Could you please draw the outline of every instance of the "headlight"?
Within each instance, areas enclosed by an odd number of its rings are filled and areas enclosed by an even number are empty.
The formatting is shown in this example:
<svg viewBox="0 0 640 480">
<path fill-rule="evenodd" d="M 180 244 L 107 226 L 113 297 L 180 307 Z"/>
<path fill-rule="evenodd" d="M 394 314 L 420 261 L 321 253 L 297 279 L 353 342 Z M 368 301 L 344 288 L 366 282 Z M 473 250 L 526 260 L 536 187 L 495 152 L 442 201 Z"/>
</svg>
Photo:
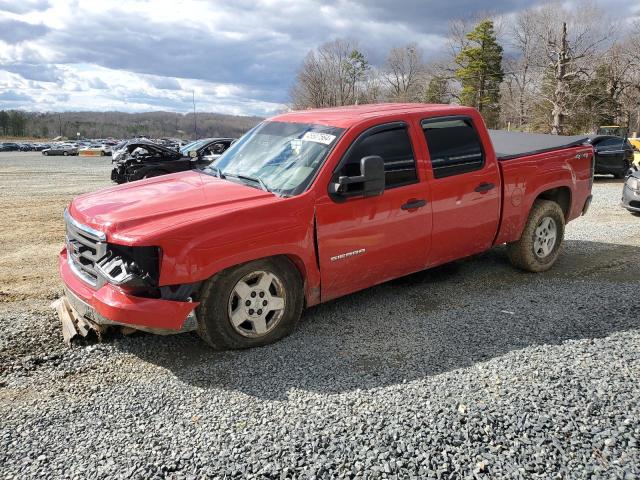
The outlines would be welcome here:
<svg viewBox="0 0 640 480">
<path fill-rule="evenodd" d="M 134 247 L 109 244 L 107 247 L 107 254 L 96 263 L 96 269 L 99 275 L 107 282 L 115 285 L 124 286 L 132 288 L 138 288 L 157 287 L 159 279 L 159 268 L 161 255 L 161 251 L 159 247 Z"/>
<path fill-rule="evenodd" d="M 626 184 L 629 188 L 633 190 L 640 191 L 640 180 L 636 177 L 631 176 L 627 178 Z"/>
</svg>

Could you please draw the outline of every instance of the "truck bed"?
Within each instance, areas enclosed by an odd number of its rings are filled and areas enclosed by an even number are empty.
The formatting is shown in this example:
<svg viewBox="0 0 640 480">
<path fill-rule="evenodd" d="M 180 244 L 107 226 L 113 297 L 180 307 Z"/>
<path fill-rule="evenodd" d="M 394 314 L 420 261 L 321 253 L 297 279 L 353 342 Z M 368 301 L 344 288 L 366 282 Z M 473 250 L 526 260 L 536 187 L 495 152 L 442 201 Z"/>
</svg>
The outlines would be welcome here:
<svg viewBox="0 0 640 480">
<path fill-rule="evenodd" d="M 503 161 L 546 152 L 554 150 L 569 148 L 581 145 L 587 141 L 588 135 L 568 136 L 515 132 L 511 132 L 500 130 L 489 130 L 489 134 L 498 160 Z"/>
</svg>

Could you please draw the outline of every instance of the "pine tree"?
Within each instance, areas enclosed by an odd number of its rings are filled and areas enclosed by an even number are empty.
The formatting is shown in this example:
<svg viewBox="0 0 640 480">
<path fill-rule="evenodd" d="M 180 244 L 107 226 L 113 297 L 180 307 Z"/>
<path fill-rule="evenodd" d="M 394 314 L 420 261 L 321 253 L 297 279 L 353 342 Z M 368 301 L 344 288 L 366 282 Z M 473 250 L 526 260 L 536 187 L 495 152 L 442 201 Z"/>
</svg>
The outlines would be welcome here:
<svg viewBox="0 0 640 480">
<path fill-rule="evenodd" d="M 466 36 L 468 42 L 462 49 L 456 57 L 457 68 L 456 75 L 460 82 L 462 87 L 460 95 L 460 100 L 463 105 L 473 106 L 479 110 L 489 127 L 493 127 L 497 125 L 500 109 L 499 105 L 500 97 L 500 85 L 504 76 L 502 65 L 502 48 L 497 41 L 492 20 L 483 20 L 470 32 Z"/>
<path fill-rule="evenodd" d="M 443 104 L 450 103 L 451 97 L 449 92 L 447 79 L 445 77 L 438 75 L 434 75 L 429 81 L 424 93 L 424 103 Z"/>
</svg>

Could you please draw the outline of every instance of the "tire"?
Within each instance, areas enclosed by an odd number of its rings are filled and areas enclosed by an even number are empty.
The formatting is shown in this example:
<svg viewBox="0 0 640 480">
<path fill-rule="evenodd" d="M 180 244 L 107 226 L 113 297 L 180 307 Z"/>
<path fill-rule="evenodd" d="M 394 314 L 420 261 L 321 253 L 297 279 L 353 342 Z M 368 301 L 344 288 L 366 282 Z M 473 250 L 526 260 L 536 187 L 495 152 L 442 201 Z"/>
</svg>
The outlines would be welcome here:
<svg viewBox="0 0 640 480">
<path fill-rule="evenodd" d="M 251 348 L 270 344 L 290 334 L 294 329 L 300 318 L 303 306 L 303 283 L 297 268 L 285 257 L 274 257 L 254 261 L 224 270 L 207 281 L 202 287 L 199 305 L 196 310 L 199 336 L 209 345 L 218 350 Z M 266 312 L 260 310 L 266 301 Z"/>
<path fill-rule="evenodd" d="M 43 152 L 43 154 L 44 156 L 48 156 L 48 152 Z"/>
<path fill-rule="evenodd" d="M 621 171 L 613 175 L 614 177 L 619 179 L 621 180 L 627 177 L 631 172 L 631 165 L 629 165 L 629 162 L 625 162 L 623 167 Z"/>
<path fill-rule="evenodd" d="M 529 272 L 542 272 L 551 268 L 559 256 L 561 244 L 564 236 L 565 222 L 563 211 L 557 203 L 549 200 L 537 200 L 531 210 L 520 240 L 507 244 L 507 252 L 510 262 L 516 267 Z M 554 239 L 552 243 L 551 238 L 555 232 Z"/>
<path fill-rule="evenodd" d="M 68 156 L 69 154 L 69 153 L 65 151 L 64 153 L 63 151 L 63 155 L 65 156 Z"/>
</svg>

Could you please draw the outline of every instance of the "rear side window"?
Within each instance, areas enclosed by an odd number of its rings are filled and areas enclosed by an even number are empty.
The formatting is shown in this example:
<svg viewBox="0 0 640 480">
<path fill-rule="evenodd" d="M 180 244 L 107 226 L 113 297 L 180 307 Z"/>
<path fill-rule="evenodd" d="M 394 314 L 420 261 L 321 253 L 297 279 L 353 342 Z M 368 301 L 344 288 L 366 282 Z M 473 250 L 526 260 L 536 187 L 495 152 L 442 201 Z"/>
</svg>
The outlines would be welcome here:
<svg viewBox="0 0 640 480">
<path fill-rule="evenodd" d="M 423 121 L 422 126 L 429 152 L 434 177 L 438 179 L 482 169 L 484 165 L 484 155 L 479 137 L 470 119 L 465 118 L 457 119 L 436 119 Z"/>
<path fill-rule="evenodd" d="M 411 143 L 406 126 L 399 126 L 375 132 L 360 138 L 349 150 L 345 163 L 341 170 L 339 175 L 355 176 L 360 174 L 360 161 L 363 157 L 375 155 L 383 158 L 385 169 L 385 188 L 391 188 L 414 183 L 418 181 L 415 161 Z"/>
<path fill-rule="evenodd" d="M 611 138 L 602 140 L 595 145 L 598 148 L 605 150 L 609 150 L 622 149 L 625 141 L 621 138 Z"/>
</svg>

